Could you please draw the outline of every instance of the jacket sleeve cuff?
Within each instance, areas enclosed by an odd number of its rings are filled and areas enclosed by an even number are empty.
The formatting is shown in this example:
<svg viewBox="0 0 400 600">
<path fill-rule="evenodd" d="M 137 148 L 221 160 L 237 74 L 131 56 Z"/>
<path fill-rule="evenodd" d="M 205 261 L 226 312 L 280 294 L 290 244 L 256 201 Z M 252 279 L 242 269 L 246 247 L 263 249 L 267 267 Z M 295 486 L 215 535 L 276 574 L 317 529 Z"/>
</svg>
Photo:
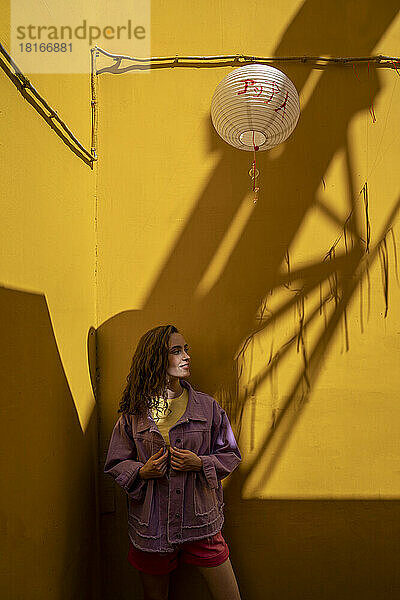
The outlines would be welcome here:
<svg viewBox="0 0 400 600">
<path fill-rule="evenodd" d="M 216 470 L 214 465 L 212 456 L 208 455 L 204 455 L 200 457 L 202 461 L 202 470 L 205 476 L 207 482 L 210 488 L 214 489 L 218 488 L 218 481 L 216 473 Z"/>
<path fill-rule="evenodd" d="M 117 478 L 116 481 L 126 492 L 132 500 L 141 500 L 144 495 L 145 488 L 148 480 L 142 479 L 139 474 L 139 470 L 143 465 L 145 463 L 138 462 L 136 467 L 130 470 L 122 472 Z"/>
</svg>

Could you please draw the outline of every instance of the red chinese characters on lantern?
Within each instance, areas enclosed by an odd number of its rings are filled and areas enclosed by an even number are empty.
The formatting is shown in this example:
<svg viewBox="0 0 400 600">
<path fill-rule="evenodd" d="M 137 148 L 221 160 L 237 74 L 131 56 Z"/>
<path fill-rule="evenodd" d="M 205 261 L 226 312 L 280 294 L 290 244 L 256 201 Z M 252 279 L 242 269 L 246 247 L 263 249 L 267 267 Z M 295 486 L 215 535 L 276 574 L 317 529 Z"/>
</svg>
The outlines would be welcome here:
<svg viewBox="0 0 400 600">
<path fill-rule="evenodd" d="M 256 93 L 256 97 L 260 96 L 264 87 L 260 86 L 255 85 L 255 84 L 254 80 L 250 79 L 246 79 L 241 81 L 244 83 L 244 89 L 239 91 L 237 95 L 243 94 L 247 92 L 249 87 L 252 86 L 253 88 Z"/>
<path fill-rule="evenodd" d="M 279 86 L 274 80 L 272 83 L 272 92 L 270 96 L 266 101 L 264 102 L 268 104 L 272 99 L 276 92 L 280 93 L 279 92 L 281 91 Z"/>
<path fill-rule="evenodd" d="M 279 107 L 274 109 L 275 111 L 276 112 L 277 112 L 283 108 L 282 119 L 282 121 L 285 115 L 285 111 L 288 98 L 288 94 L 289 92 L 287 90 L 284 101 L 283 102 Z"/>
<path fill-rule="evenodd" d="M 260 97 L 262 93 L 263 89 L 263 85 L 257 85 L 253 79 L 246 79 L 241 81 L 244 85 L 243 89 L 239 90 L 236 95 L 239 95 L 247 93 L 251 93 L 253 97 Z M 273 81 L 272 84 L 272 89 L 271 93 L 268 98 L 263 101 L 267 104 L 270 103 L 276 93 L 281 93 L 282 91 L 277 82 Z M 285 97 L 281 105 L 273 110 L 276 112 L 283 110 L 281 114 L 283 120 L 285 113 L 286 106 L 288 99 L 289 92 L 286 91 Z"/>
</svg>

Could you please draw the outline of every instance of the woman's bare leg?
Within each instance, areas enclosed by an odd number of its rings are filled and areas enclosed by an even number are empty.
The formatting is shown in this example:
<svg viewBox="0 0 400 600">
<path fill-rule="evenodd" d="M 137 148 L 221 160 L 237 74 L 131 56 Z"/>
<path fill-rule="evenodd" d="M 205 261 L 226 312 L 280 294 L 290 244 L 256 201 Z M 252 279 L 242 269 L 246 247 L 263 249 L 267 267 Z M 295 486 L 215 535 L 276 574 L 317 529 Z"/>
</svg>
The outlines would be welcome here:
<svg viewBox="0 0 400 600">
<path fill-rule="evenodd" d="M 142 582 L 144 593 L 144 600 L 168 600 L 168 593 L 170 574 L 162 575 L 152 575 L 144 573 L 139 570 L 139 574 Z"/>
<path fill-rule="evenodd" d="M 241 598 L 237 582 L 231 563 L 229 556 L 228 559 L 222 564 L 215 567 L 198 567 L 198 568 L 205 579 L 212 596 L 214 600 L 241 600 Z"/>
</svg>

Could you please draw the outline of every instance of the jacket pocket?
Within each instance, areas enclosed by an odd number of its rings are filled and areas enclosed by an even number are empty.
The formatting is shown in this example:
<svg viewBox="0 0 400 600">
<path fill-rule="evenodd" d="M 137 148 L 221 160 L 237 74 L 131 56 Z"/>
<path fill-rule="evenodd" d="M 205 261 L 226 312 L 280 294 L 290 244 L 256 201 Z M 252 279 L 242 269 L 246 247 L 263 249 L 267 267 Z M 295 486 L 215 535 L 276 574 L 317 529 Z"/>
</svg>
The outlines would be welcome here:
<svg viewBox="0 0 400 600">
<path fill-rule="evenodd" d="M 154 511 L 154 480 L 152 479 L 147 480 L 146 493 L 143 501 L 140 502 L 130 499 L 129 503 L 128 518 L 133 524 L 149 527 L 151 522 L 152 511 Z"/>
<path fill-rule="evenodd" d="M 217 512 L 218 508 L 218 501 L 216 495 L 215 489 L 210 488 L 207 483 L 204 476 L 201 472 L 194 472 L 194 499 L 193 497 L 194 514 L 199 517 L 211 516 L 212 514 Z"/>
<path fill-rule="evenodd" d="M 141 434 L 137 434 L 133 435 L 137 450 L 138 460 L 144 463 L 154 454 L 159 451 L 160 448 L 165 448 L 165 443 L 163 439 L 162 439 L 152 431 L 147 431 Z"/>
<path fill-rule="evenodd" d="M 210 430 L 206 424 L 200 423 L 192 424 L 189 429 L 185 429 L 183 435 L 183 447 L 197 454 L 208 454 L 210 450 Z"/>
</svg>

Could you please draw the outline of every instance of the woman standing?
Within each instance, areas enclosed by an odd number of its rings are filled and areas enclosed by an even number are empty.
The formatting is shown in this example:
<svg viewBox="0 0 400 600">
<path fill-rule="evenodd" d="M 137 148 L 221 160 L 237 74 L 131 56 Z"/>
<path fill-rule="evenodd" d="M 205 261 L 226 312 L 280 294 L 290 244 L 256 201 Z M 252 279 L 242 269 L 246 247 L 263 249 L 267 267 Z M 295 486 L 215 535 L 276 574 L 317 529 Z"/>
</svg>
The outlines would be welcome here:
<svg viewBox="0 0 400 600">
<path fill-rule="evenodd" d="M 164 600 L 168 598 L 169 574 L 178 566 L 178 560 L 197 566 L 206 580 L 214 600 L 240 600 L 239 590 L 229 557 L 229 549 L 220 531 L 224 521 L 222 480 L 240 464 L 241 456 L 226 413 L 211 396 L 193 389 L 186 380 L 190 375 L 190 358 L 187 344 L 182 334 L 172 325 L 155 327 L 144 334 L 137 345 L 118 412 L 122 413 L 114 426 L 104 468 L 126 492 L 128 499 L 128 530 L 130 541 L 128 560 L 139 571 L 146 600 Z"/>
</svg>

